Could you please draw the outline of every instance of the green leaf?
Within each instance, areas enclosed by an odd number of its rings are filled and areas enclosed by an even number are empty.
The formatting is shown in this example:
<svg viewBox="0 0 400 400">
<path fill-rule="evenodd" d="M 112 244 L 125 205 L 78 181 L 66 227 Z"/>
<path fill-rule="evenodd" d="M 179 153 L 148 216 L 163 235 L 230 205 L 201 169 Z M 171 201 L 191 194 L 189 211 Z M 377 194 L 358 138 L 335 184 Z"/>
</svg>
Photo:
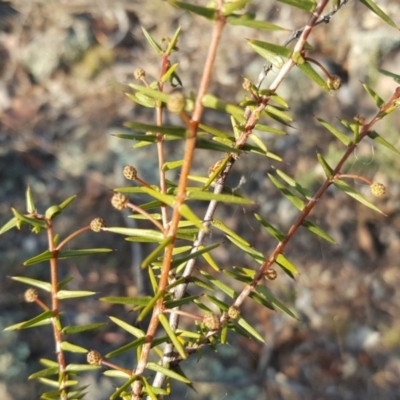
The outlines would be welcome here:
<svg viewBox="0 0 400 400">
<path fill-rule="evenodd" d="M 223 131 L 220 130 L 213 127 L 208 126 L 203 124 L 199 124 L 199 128 L 200 128 L 206 132 L 209 133 L 214 136 L 222 138 L 231 138 L 231 136 Z"/>
<path fill-rule="evenodd" d="M 33 227 L 46 228 L 46 222 L 42 220 L 39 220 L 35 218 L 31 218 L 19 213 L 19 211 L 13 208 L 11 208 L 12 211 L 14 215 L 18 220 L 29 224 L 33 226 Z"/>
<path fill-rule="evenodd" d="M 61 300 L 66 299 L 75 298 L 92 296 L 98 292 L 86 291 L 77 291 L 65 290 L 61 290 L 57 292 L 57 298 Z"/>
<path fill-rule="evenodd" d="M 120 133 L 122 134 L 117 133 L 113 133 L 112 136 L 122 139 L 129 140 L 135 140 L 142 141 L 150 143 L 155 143 L 157 140 L 157 136 L 153 134 L 145 135 L 134 134 L 132 133 L 128 134 Z"/>
<path fill-rule="evenodd" d="M 207 273 L 206 271 L 200 270 L 200 273 L 209 281 L 216 287 L 232 298 L 234 298 L 237 296 L 237 292 L 233 289 L 216 278 Z"/>
<path fill-rule="evenodd" d="M 71 196 L 62 202 L 59 206 L 61 210 L 63 210 L 76 199 L 77 195 L 72 195 L 74 196 Z"/>
<path fill-rule="evenodd" d="M 278 254 L 275 261 L 289 276 L 293 278 L 295 274 L 296 275 L 299 274 L 299 273 L 296 267 L 282 254 Z"/>
<path fill-rule="evenodd" d="M 333 177 L 334 173 L 333 169 L 331 168 L 324 158 L 319 152 L 317 155 L 317 158 L 323 169 L 328 179 L 330 179 Z"/>
<path fill-rule="evenodd" d="M 150 385 L 145 377 L 142 377 L 142 380 L 144 384 L 144 388 L 146 393 L 150 398 L 152 400 L 157 400 L 158 398 L 154 392 L 152 386 Z"/>
<path fill-rule="evenodd" d="M 168 47 L 165 53 L 166 55 L 170 56 L 175 49 L 176 51 L 176 46 L 178 42 L 179 37 L 181 32 L 181 27 L 179 26 L 176 30 L 172 38 L 169 43 Z M 166 82 L 165 80 L 164 82 Z"/>
<path fill-rule="evenodd" d="M 206 298 L 217 306 L 221 312 L 227 312 L 229 308 L 229 306 L 227 303 L 223 302 L 215 297 L 211 295 L 205 294 L 204 297 Z"/>
<path fill-rule="evenodd" d="M 157 242 L 162 242 L 164 239 L 164 235 L 160 232 L 156 230 L 146 229 L 133 228 L 115 227 L 104 227 L 103 230 L 106 231 L 123 235 L 130 236 L 134 236 L 136 237 L 150 239 Z"/>
<path fill-rule="evenodd" d="M 327 241 L 331 243 L 336 244 L 335 240 L 329 235 L 320 228 L 310 221 L 306 220 L 305 220 L 302 225 L 311 232 L 319 236 Z"/>
<path fill-rule="evenodd" d="M 396 83 L 400 83 L 400 75 L 395 74 L 389 71 L 383 69 L 379 69 L 379 72 L 386 76 L 388 76 L 392 78 Z"/>
<path fill-rule="evenodd" d="M 170 339 L 176 350 L 182 358 L 182 359 L 186 359 L 188 356 L 185 351 L 181 343 L 173 330 L 169 324 L 168 320 L 164 314 L 160 314 L 158 317 L 159 320 L 167 334 Z"/>
<path fill-rule="evenodd" d="M 279 242 L 283 241 L 285 237 L 284 233 L 283 233 L 276 228 L 265 220 L 258 214 L 254 214 L 256 219 L 260 222 L 273 237 Z"/>
<path fill-rule="evenodd" d="M 125 95 L 135 103 L 148 108 L 153 108 L 157 105 L 156 104 L 155 100 L 139 92 L 138 92 L 134 94 L 132 93 L 125 93 Z M 114 136 L 116 135 L 111 135 Z"/>
<path fill-rule="evenodd" d="M 152 37 L 147 31 L 147 30 L 142 27 L 142 30 L 145 37 L 148 42 L 155 51 L 160 55 L 164 54 L 162 49 L 159 45 Z"/>
<path fill-rule="evenodd" d="M 162 167 L 163 172 L 164 171 L 168 171 L 177 168 L 181 167 L 183 164 L 183 160 L 179 160 L 175 161 L 165 162 Z"/>
<path fill-rule="evenodd" d="M 326 121 L 321 118 L 317 118 L 318 121 L 329 131 L 346 146 L 349 146 L 353 144 L 351 139 L 344 133 L 340 131 Z"/>
<path fill-rule="evenodd" d="M 264 255 L 260 252 L 253 248 L 248 246 L 244 246 L 242 242 L 237 241 L 234 237 L 228 236 L 227 237 L 228 239 L 238 247 L 248 254 L 251 257 L 257 261 L 257 262 L 262 263 L 266 260 L 265 259 Z"/>
<path fill-rule="evenodd" d="M 26 196 L 26 205 L 27 213 L 30 214 L 35 213 L 37 212 L 34 201 L 33 196 L 31 191 L 30 186 L 27 187 Z"/>
<path fill-rule="evenodd" d="M 3 330 L 5 331 L 10 331 L 24 329 L 40 325 L 49 324 L 51 323 L 51 319 L 53 315 L 52 311 L 50 310 L 51 311 L 46 311 L 31 319 L 30 320 L 21 322 L 8 327 Z"/>
<path fill-rule="evenodd" d="M 217 13 L 215 9 L 211 8 L 203 7 L 188 3 L 180 1 L 174 0 L 168 0 L 169 4 L 170 4 L 176 7 L 193 13 L 204 17 L 210 20 L 215 20 L 217 17 Z"/>
<path fill-rule="evenodd" d="M 58 375 L 59 369 L 59 368 L 57 365 L 56 367 L 52 367 L 41 370 L 34 373 L 29 376 L 28 379 L 29 380 L 37 379 L 37 378 L 49 376 Z"/>
<path fill-rule="evenodd" d="M 366 199 L 360 194 L 358 193 L 345 182 L 341 180 L 335 180 L 334 185 L 347 194 L 366 206 L 373 210 L 385 215 L 381 210 L 380 210 L 373 204 Z"/>
<path fill-rule="evenodd" d="M 147 369 L 164 374 L 164 375 L 176 380 L 180 381 L 184 383 L 191 384 L 190 380 L 185 377 L 184 377 L 173 371 L 158 364 L 152 362 L 148 362 L 146 366 L 146 370 Z"/>
<path fill-rule="evenodd" d="M 47 292 L 51 292 L 51 284 L 47 282 L 42 281 L 31 278 L 16 276 L 12 276 L 11 279 L 28 285 L 31 286 L 37 287 Z"/>
<path fill-rule="evenodd" d="M 279 169 L 276 169 L 277 174 L 287 183 L 292 187 L 299 193 L 305 197 L 305 198 L 309 199 L 312 197 L 312 193 L 301 185 L 295 181 L 295 180 Z"/>
<path fill-rule="evenodd" d="M 18 226 L 18 223 L 19 221 L 17 217 L 14 217 L 10 220 L 5 224 L 4 224 L 0 230 L 0 235 L 10 230 L 16 226 Z"/>
<path fill-rule="evenodd" d="M 200 229 L 204 229 L 207 230 L 200 219 L 197 216 L 186 204 L 182 204 L 179 208 L 178 211 L 183 217 L 190 221 L 196 226 Z M 149 187 L 144 187 L 142 190 L 151 196 L 172 207 L 174 206 L 175 200 L 174 196 L 169 196 L 156 191 L 156 190 L 148 188 Z"/>
<path fill-rule="evenodd" d="M 172 309 L 176 307 L 180 307 L 183 305 L 194 302 L 192 301 L 196 299 L 197 299 L 201 296 L 197 295 L 192 295 L 194 296 L 187 296 L 177 300 L 170 300 L 165 302 L 165 308 Z"/>
<path fill-rule="evenodd" d="M 186 127 L 182 126 L 173 126 L 163 125 L 163 126 L 147 124 L 136 122 L 128 122 L 124 123 L 125 127 L 136 130 L 146 132 L 151 132 L 155 133 L 166 134 L 179 137 L 184 138 L 186 137 L 187 131 Z"/>
<path fill-rule="evenodd" d="M 197 138 L 196 143 L 196 148 L 217 151 L 225 153 L 235 153 L 240 154 L 241 150 L 236 148 L 219 143 L 215 141 L 206 140 L 206 139 Z"/>
<path fill-rule="evenodd" d="M 285 135 L 288 134 L 284 131 L 280 129 L 272 127 L 265 125 L 260 124 L 256 124 L 254 128 L 254 130 L 255 130 L 272 133 L 273 134 L 281 135 Z"/>
<path fill-rule="evenodd" d="M 67 365 L 66 372 L 77 373 L 85 371 L 92 371 L 97 370 L 101 368 L 102 367 L 98 365 L 78 364 L 71 364 Z"/>
<path fill-rule="evenodd" d="M 138 377 L 136 376 L 130 377 L 126 374 L 121 371 L 115 370 L 108 370 L 103 372 L 103 375 L 107 376 L 111 378 L 120 378 L 126 380 L 124 384 L 118 387 L 118 389 L 114 391 L 110 397 L 109 396 L 109 400 L 118 400 L 116 399 L 123 400 L 121 399 L 126 400 L 127 398 L 125 392 L 125 390 L 129 388 L 136 379 L 137 381 Z M 124 397 L 120 396 L 124 393 Z M 131 378 L 127 380 L 126 379 L 128 378 Z"/>
<path fill-rule="evenodd" d="M 158 91 L 160 90 L 153 89 L 150 87 L 145 86 L 138 84 L 130 83 L 128 86 L 141 93 L 160 102 L 167 103 L 169 96 L 169 95 L 163 92 Z"/>
<path fill-rule="evenodd" d="M 241 242 L 245 246 L 250 246 L 250 243 L 246 241 L 246 240 L 242 238 L 234 231 L 224 224 L 221 220 L 214 218 L 211 223 L 212 223 L 212 226 L 218 229 L 228 235 L 235 238 L 237 241 Z"/>
<path fill-rule="evenodd" d="M 81 346 L 75 345 L 66 341 L 63 341 L 61 344 L 61 348 L 62 350 L 74 353 L 86 353 L 89 351 Z"/>
<path fill-rule="evenodd" d="M 256 291 L 260 294 L 261 294 L 274 305 L 274 306 L 282 311 L 289 316 L 297 320 L 299 320 L 299 318 L 272 294 L 265 286 L 260 285 L 256 287 Z"/>
<path fill-rule="evenodd" d="M 233 2 L 224 2 L 222 7 L 222 11 L 223 15 L 228 16 L 235 12 L 236 11 L 241 9 L 245 7 L 248 3 L 252 1 L 253 0 L 237 0 Z"/>
<path fill-rule="evenodd" d="M 381 145 L 398 154 L 400 153 L 392 144 L 388 142 L 375 131 L 373 130 L 369 132 L 368 136 L 372 139 L 377 143 Z"/>
<path fill-rule="evenodd" d="M 236 194 L 215 194 L 211 192 L 202 191 L 201 189 L 197 188 L 194 190 L 190 190 L 187 187 L 187 191 L 186 198 L 188 200 L 215 201 L 226 203 L 239 204 L 245 205 L 250 204 L 254 204 L 253 200 L 248 199 Z"/>
<path fill-rule="evenodd" d="M 216 272 L 220 272 L 221 270 L 221 269 L 214 260 L 209 253 L 203 253 L 202 256 L 206 261 L 210 267 L 214 269 Z M 200 249 L 204 248 L 202 247 L 204 246 L 199 246 Z"/>
<path fill-rule="evenodd" d="M 238 15 L 229 15 L 227 18 L 227 23 L 231 25 L 238 26 L 243 26 L 259 30 L 271 30 L 275 31 L 280 30 L 287 30 L 287 29 L 271 23 L 265 21 L 255 20 L 254 18 L 254 14 L 248 13 Z"/>
<path fill-rule="evenodd" d="M 207 290 L 214 291 L 216 290 L 212 287 L 212 286 L 200 279 L 196 277 L 191 277 L 189 281 L 197 286 Z"/>
<path fill-rule="evenodd" d="M 386 14 L 382 11 L 382 9 L 377 6 L 373 0 L 360 0 L 360 2 L 364 4 L 367 7 L 374 13 L 389 25 L 395 28 L 395 29 L 399 29 L 399 28 L 391 18 Z"/>
<path fill-rule="evenodd" d="M 316 83 L 324 90 L 328 92 L 330 91 L 330 90 L 327 84 L 323 78 L 316 72 L 309 62 L 305 62 L 304 64 L 297 64 L 297 67 L 305 74 Z"/>
<path fill-rule="evenodd" d="M 180 265 L 205 253 L 207 253 L 212 250 L 221 245 L 219 244 L 221 243 L 215 243 L 208 246 L 199 248 L 197 251 L 189 253 L 189 254 L 182 257 L 176 258 L 172 261 L 171 266 L 173 268 L 175 268 Z"/>
<path fill-rule="evenodd" d="M 273 184 L 279 189 L 282 193 L 295 207 L 301 211 L 303 210 L 305 206 L 303 201 L 297 197 L 292 193 L 277 179 L 271 174 L 267 174 Z"/>
<path fill-rule="evenodd" d="M 281 46 L 262 41 L 252 39 L 248 41 L 249 45 L 259 54 L 277 68 L 279 69 L 283 66 L 284 62 L 281 57 L 289 58 L 291 55 L 291 50 L 284 46 Z"/>
<path fill-rule="evenodd" d="M 205 94 L 202 99 L 202 103 L 205 107 L 213 109 L 224 112 L 232 116 L 241 123 L 245 123 L 245 119 L 243 115 L 245 110 L 234 104 L 228 103 L 222 100 L 211 94 Z"/>
<path fill-rule="evenodd" d="M 64 287 L 70 282 L 73 281 L 74 278 L 72 276 L 68 276 L 70 277 L 67 277 L 60 281 L 57 286 L 58 286 L 58 290 L 60 290 Z"/>
<path fill-rule="evenodd" d="M 163 297 L 164 293 L 163 291 L 158 291 L 155 295 L 148 303 L 141 312 L 137 318 L 138 323 L 139 322 L 143 321 L 143 320 L 146 316 L 153 308 L 155 304 L 159 299 Z"/>
<path fill-rule="evenodd" d="M 264 339 L 244 318 L 240 316 L 237 320 L 233 321 L 236 323 L 244 329 L 252 336 L 260 341 L 260 342 L 265 343 Z"/>
<path fill-rule="evenodd" d="M 249 297 L 256 302 L 264 307 L 272 310 L 275 311 L 275 308 L 272 303 L 265 298 L 265 297 L 254 291 L 250 293 Z"/>
<path fill-rule="evenodd" d="M 316 6 L 316 0 L 278 0 L 279 2 L 287 4 L 292 6 L 297 7 L 304 10 L 309 12 L 313 12 Z"/>
<path fill-rule="evenodd" d="M 155 249 L 143 260 L 141 264 L 141 268 L 145 268 L 146 267 L 154 261 L 163 251 L 172 241 L 172 237 L 168 237 L 158 245 L 156 249 Z"/>
<path fill-rule="evenodd" d="M 110 358 L 118 356 L 138 347 L 143 345 L 146 341 L 146 337 L 144 336 L 138 338 L 131 342 L 125 345 L 120 347 L 117 349 L 110 352 L 105 355 L 105 358 Z"/>
<path fill-rule="evenodd" d="M 120 304 L 136 306 L 146 306 L 148 303 L 152 298 L 151 296 L 144 296 L 142 297 L 105 297 L 98 299 L 101 301 L 113 304 Z"/>
<path fill-rule="evenodd" d="M 69 258 L 96 254 L 107 253 L 113 251 L 112 249 L 82 249 L 80 250 L 72 250 L 60 251 L 57 255 L 57 259 L 65 259 Z M 48 260 L 52 259 L 52 252 L 46 251 L 24 262 L 23 265 L 27 266 L 39 263 Z"/>
<path fill-rule="evenodd" d="M 366 91 L 371 97 L 379 109 L 380 108 L 386 103 L 384 101 L 372 88 L 367 85 L 363 83 L 363 86 Z"/>
<path fill-rule="evenodd" d="M 243 282 L 247 284 L 250 284 L 252 280 L 253 279 L 249 277 L 234 271 L 226 270 L 226 269 L 222 271 L 230 277 L 238 281 Z"/>
<path fill-rule="evenodd" d="M 131 325 L 115 317 L 109 316 L 110 319 L 119 326 L 126 331 L 134 336 L 138 338 L 146 336 L 145 335 L 145 334 L 142 330 Z"/>
<path fill-rule="evenodd" d="M 91 324 L 82 325 L 74 326 L 67 326 L 62 329 L 62 333 L 65 335 L 80 333 L 85 331 L 102 328 L 103 327 L 107 325 L 106 323 L 93 323 Z"/>
<path fill-rule="evenodd" d="M 267 105 L 265 109 L 265 113 L 272 118 L 276 119 L 278 121 L 286 124 L 285 120 L 286 121 L 292 122 L 293 118 L 282 110 L 277 107 L 269 105 Z"/>
</svg>

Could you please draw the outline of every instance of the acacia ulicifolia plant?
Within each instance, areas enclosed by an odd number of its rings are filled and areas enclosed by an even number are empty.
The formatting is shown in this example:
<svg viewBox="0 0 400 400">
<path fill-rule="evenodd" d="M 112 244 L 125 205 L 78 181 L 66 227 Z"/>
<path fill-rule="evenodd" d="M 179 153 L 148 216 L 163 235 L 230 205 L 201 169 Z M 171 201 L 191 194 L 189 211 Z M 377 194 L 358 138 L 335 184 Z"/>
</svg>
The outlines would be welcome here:
<svg viewBox="0 0 400 400">
<path fill-rule="evenodd" d="M 160 70 L 158 79 L 150 82 L 143 68 L 138 68 L 134 75 L 142 84 L 132 83 L 127 96 L 137 104 L 154 110 L 155 124 L 129 122 L 125 125 L 137 132 L 116 135 L 122 139 L 136 141 L 135 148 L 153 144 L 157 147 L 159 184 L 149 183 L 139 177 L 136 166 L 127 165 L 122 172 L 127 180 L 135 181 L 137 186 L 116 188 L 111 204 L 118 210 L 131 209 L 130 218 L 147 219 L 154 229 L 107 227 L 102 219 L 96 219 L 89 227 L 81 228 L 59 244 L 53 232 L 53 218 L 70 203 L 72 198 L 41 215 L 35 209 L 31 193 L 27 191 L 27 214 L 13 210 L 14 218 L 2 228 L 1 233 L 24 224 L 31 225 L 35 234 L 46 229 L 48 236 L 48 250 L 26 261 L 25 265 L 49 261 L 51 273 L 51 283 L 20 277 L 12 278 L 51 293 L 52 305 L 47 307 L 34 289 L 27 290 L 26 299 L 37 303 L 44 312 L 34 319 L 14 325 L 8 329 L 21 329 L 47 323 L 53 327 L 57 360 L 43 360 L 45 368 L 32 376 L 54 387 L 54 391 L 43 393 L 43 399 L 81 398 L 85 389 L 76 385 L 75 374 L 85 369 L 107 367 L 106 376 L 125 379 L 111 395 L 110 399 L 158 399 L 171 392 L 166 380 L 176 380 L 192 386 L 181 367 L 181 362 L 207 345 L 226 344 L 228 331 L 263 341 L 263 337 L 241 316 L 240 309 L 244 301 L 255 301 L 261 306 L 282 311 L 295 319 L 295 314 L 272 294 L 268 283 L 278 278 L 276 266 L 293 278 L 299 271 L 284 255 L 285 247 L 302 226 L 331 243 L 335 241 L 307 217 L 332 184 L 370 208 L 380 211 L 343 180 L 347 178 L 366 182 L 375 196 L 382 196 L 386 190 L 384 186 L 363 176 L 342 172 L 343 166 L 363 139 L 367 137 L 396 152 L 395 148 L 373 130 L 375 125 L 400 105 L 400 88 L 385 102 L 368 85 L 363 86 L 377 105 L 377 112 L 370 120 L 357 116 L 353 121 L 339 120 L 346 129 L 340 130 L 323 119 L 317 120 L 347 148 L 336 166 L 331 167 L 321 153 L 316 156 L 326 175 L 326 179 L 314 194 L 279 169 L 268 175 L 271 181 L 299 211 L 298 217 L 287 232 L 283 232 L 259 215 L 254 216 L 278 243 L 270 254 L 263 254 L 214 216 L 218 203 L 251 204 L 252 200 L 242 197 L 226 185 L 228 175 L 243 153 L 253 153 L 258 157 L 281 158 L 267 150 L 256 131 L 284 134 L 284 130 L 267 123 L 269 118 L 284 124 L 291 121 L 287 101 L 278 94 L 279 87 L 292 68 L 299 68 L 311 82 L 327 92 L 340 88 L 340 78 L 331 75 L 319 61 L 313 58 L 307 41 L 316 26 L 328 22 L 349 0 L 315 0 L 281 1 L 309 13 L 308 21 L 304 27 L 294 31 L 282 46 L 257 40 L 248 40 L 249 45 L 267 60 L 255 84 L 249 79 L 244 80 L 243 87 L 248 94 L 240 104 L 230 104 L 209 93 L 215 59 L 218 54 L 221 36 L 226 24 L 246 26 L 253 29 L 278 30 L 284 29 L 268 22 L 258 21 L 245 8 L 251 0 L 228 1 L 218 0 L 203 7 L 180 1 L 168 0 L 171 5 L 208 19 L 213 27 L 201 78 L 195 94 L 185 98 L 185 86 L 178 76 L 179 64 L 171 62 L 181 34 L 181 29 L 161 44 L 143 29 L 147 41 L 160 58 Z M 66 243 L 88 229 L 98 232 L 108 231 L 123 235 L 130 241 L 153 243 L 155 248 L 143 259 L 142 266 L 148 272 L 152 293 L 146 296 L 100 298 L 103 302 L 131 305 L 138 314 L 136 320 L 141 323 L 147 316 L 149 323 L 145 330 L 113 316 L 110 320 L 135 337 L 133 341 L 102 356 L 100 349 L 88 350 L 65 341 L 65 335 L 95 328 L 99 325 L 62 326 L 59 300 L 91 295 L 91 292 L 63 290 L 72 278 L 58 281 L 57 266 L 60 258 L 94 254 L 110 249 L 62 250 Z M 211 229 L 218 229 L 234 244 L 261 266 L 221 268 L 213 259 L 211 253 L 220 243 L 205 245 L 205 239 Z M 194 154 L 203 149 L 223 155 L 217 163 L 208 167 L 203 176 L 190 175 Z M 201 123 L 205 108 L 215 109 L 228 115 L 233 126 L 224 130 Z M 167 160 L 165 143 L 170 140 L 184 140 L 184 151 L 181 160 Z M 111 363 L 108 359 L 126 352 L 136 352 L 131 368 Z M 87 353 L 87 365 L 73 365 L 66 362 L 64 351 Z M 359 0 L 392 27 L 396 24 L 371 0 Z M 189 205 L 191 200 L 204 201 L 209 204 L 204 215 L 198 215 Z M 164 120 L 165 111 L 181 116 L 182 125 L 165 125 Z M 132 193 L 146 195 L 151 200 L 136 205 L 127 197 Z M 268 88 L 261 88 L 265 78 L 274 67 L 278 73 Z M 180 168 L 179 181 L 173 182 L 167 179 L 167 170 Z M 209 270 L 196 269 L 196 261 L 201 255 L 209 266 Z M 242 286 L 241 291 L 233 290 L 226 280 L 234 280 Z M 180 317 L 193 321 L 192 329 L 180 325 Z M 317 66 L 326 79 L 322 78 L 311 65 Z M 187 242 L 186 246 L 181 245 L 180 239 Z M 156 371 L 152 382 L 149 376 Z M 287 47 L 295 40 L 293 48 Z M 213 304 L 218 313 L 208 305 Z M 158 331 L 165 333 L 156 337 Z"/>
</svg>

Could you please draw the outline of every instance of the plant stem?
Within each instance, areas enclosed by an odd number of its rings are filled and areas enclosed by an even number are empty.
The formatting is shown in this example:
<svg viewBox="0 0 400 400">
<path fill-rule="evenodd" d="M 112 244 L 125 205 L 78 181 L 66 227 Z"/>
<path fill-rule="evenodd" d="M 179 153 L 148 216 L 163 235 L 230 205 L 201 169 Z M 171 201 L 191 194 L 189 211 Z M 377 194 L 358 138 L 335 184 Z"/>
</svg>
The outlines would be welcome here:
<svg viewBox="0 0 400 400">
<path fill-rule="evenodd" d="M 202 98 L 206 93 L 211 79 L 212 71 L 224 25 L 227 22 L 225 17 L 221 12 L 215 22 L 209 49 L 192 116 L 189 128 L 189 136 L 186 141 L 185 145 L 184 158 L 172 217 L 167 236 L 172 238 L 171 244 L 167 246 L 164 257 L 158 291 L 165 291 L 168 284 L 168 280 L 176 235 L 180 218 L 179 209 L 185 200 L 186 188 L 195 149 L 198 126 L 200 122 L 204 108 L 202 102 Z M 146 336 L 147 341 L 143 346 L 141 356 L 138 362 L 137 369 L 133 372 L 137 375 L 142 375 L 146 366 L 150 351 L 152 341 L 159 323 L 158 316 L 162 311 L 163 303 L 163 295 L 155 305 Z M 132 400 L 140 398 L 143 383 L 139 380 L 134 382 L 133 387 Z"/>
</svg>

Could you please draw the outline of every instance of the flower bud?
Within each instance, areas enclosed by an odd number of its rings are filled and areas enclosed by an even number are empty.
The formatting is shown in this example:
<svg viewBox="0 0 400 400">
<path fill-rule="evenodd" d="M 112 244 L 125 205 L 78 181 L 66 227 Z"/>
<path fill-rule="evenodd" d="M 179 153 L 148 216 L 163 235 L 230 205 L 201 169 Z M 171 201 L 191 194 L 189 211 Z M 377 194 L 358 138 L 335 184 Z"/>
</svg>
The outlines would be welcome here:
<svg viewBox="0 0 400 400">
<path fill-rule="evenodd" d="M 38 293 L 37 289 L 33 288 L 29 288 L 29 289 L 25 291 L 24 296 L 25 301 L 31 303 L 36 301 L 38 297 Z"/>
<path fill-rule="evenodd" d="M 138 69 L 135 69 L 134 74 L 134 78 L 137 79 L 143 79 L 146 75 L 144 69 L 140 68 L 136 68 Z"/>
<path fill-rule="evenodd" d="M 123 174 L 126 179 L 131 180 L 135 180 L 137 176 L 137 170 L 132 166 L 128 165 L 124 167 Z"/>
<path fill-rule="evenodd" d="M 386 192 L 386 188 L 383 184 L 376 182 L 375 182 L 370 185 L 371 192 L 374 196 L 379 197 L 383 196 Z"/>
<path fill-rule="evenodd" d="M 112 206 L 118 210 L 123 210 L 125 207 L 126 209 L 127 204 L 129 201 L 127 197 L 124 194 L 120 193 L 115 193 L 112 198 L 111 201 Z"/>
<path fill-rule="evenodd" d="M 221 327 L 220 319 L 219 318 L 216 314 L 211 313 L 206 315 L 205 315 L 203 320 L 204 324 L 208 330 L 212 331 L 217 330 L 219 330 Z"/>
<path fill-rule="evenodd" d="M 98 351 L 92 350 L 88 352 L 87 356 L 87 360 L 88 364 L 93 365 L 100 365 L 102 361 L 102 359 L 101 355 Z"/>
<path fill-rule="evenodd" d="M 90 224 L 90 229 L 95 232 L 100 232 L 102 228 L 106 226 L 105 221 L 104 219 L 100 218 L 96 218 L 92 220 Z"/>
<path fill-rule="evenodd" d="M 232 319 L 236 319 L 240 316 L 240 312 L 239 308 L 235 306 L 230 306 L 228 310 L 228 316 Z"/>
<path fill-rule="evenodd" d="M 275 280 L 277 277 L 277 272 L 273 269 L 268 269 L 265 274 L 266 278 L 269 280 Z"/>
<path fill-rule="evenodd" d="M 185 108 L 186 104 L 186 100 L 185 97 L 182 92 L 176 92 L 172 93 L 169 97 L 167 103 L 167 108 L 170 112 L 178 114 L 182 112 Z"/>
<path fill-rule="evenodd" d="M 335 75 L 331 76 L 330 76 L 327 81 L 327 85 L 330 90 L 338 90 L 341 86 L 341 79 L 339 76 Z"/>
</svg>

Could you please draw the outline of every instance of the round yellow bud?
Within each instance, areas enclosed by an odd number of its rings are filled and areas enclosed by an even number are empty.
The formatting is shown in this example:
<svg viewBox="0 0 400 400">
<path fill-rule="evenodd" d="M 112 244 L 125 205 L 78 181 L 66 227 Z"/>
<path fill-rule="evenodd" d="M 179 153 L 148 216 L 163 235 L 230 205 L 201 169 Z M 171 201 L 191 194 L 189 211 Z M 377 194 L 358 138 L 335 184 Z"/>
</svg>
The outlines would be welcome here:
<svg viewBox="0 0 400 400">
<path fill-rule="evenodd" d="M 34 302 L 37 300 L 38 296 L 38 292 L 37 290 L 33 288 L 29 288 L 29 289 L 25 291 L 24 296 L 25 301 L 28 302 Z"/>
<path fill-rule="evenodd" d="M 124 167 L 123 174 L 126 179 L 131 180 L 135 180 L 137 176 L 137 170 L 132 166 L 128 165 Z"/>
<path fill-rule="evenodd" d="M 339 76 L 335 75 L 330 77 L 329 77 L 327 81 L 328 88 L 331 90 L 338 90 L 341 86 L 341 79 Z"/>
<path fill-rule="evenodd" d="M 250 91 L 252 87 L 252 84 L 250 80 L 246 78 L 244 78 L 244 80 L 242 84 L 243 89 L 247 91 Z"/>
<path fill-rule="evenodd" d="M 134 78 L 137 79 L 143 79 L 146 75 L 144 69 L 140 68 L 136 68 L 138 69 L 135 69 L 134 74 Z"/>
<path fill-rule="evenodd" d="M 102 228 L 106 226 L 105 221 L 104 219 L 100 218 L 96 218 L 92 220 L 90 224 L 90 229 L 95 232 L 100 232 Z"/>
<path fill-rule="evenodd" d="M 374 196 L 378 197 L 383 196 L 386 192 L 386 188 L 383 184 L 375 182 L 370 185 L 371 192 Z"/>
<path fill-rule="evenodd" d="M 129 201 L 127 197 L 124 194 L 120 193 L 115 193 L 112 198 L 111 201 L 112 206 L 118 210 L 123 210 L 125 207 L 126 209 L 127 204 Z"/>
<path fill-rule="evenodd" d="M 88 364 L 93 365 L 101 365 L 102 359 L 101 355 L 98 351 L 92 350 L 88 352 L 87 356 L 87 360 Z"/>
<path fill-rule="evenodd" d="M 182 92 L 173 92 L 169 97 L 167 103 L 167 108 L 170 112 L 178 114 L 182 112 L 185 108 L 186 104 L 186 99 Z"/>
<path fill-rule="evenodd" d="M 217 330 L 219 330 L 221 327 L 220 319 L 219 318 L 216 314 L 211 313 L 206 315 L 205 315 L 203 319 L 204 324 L 208 330 L 212 331 Z"/>
<path fill-rule="evenodd" d="M 265 274 L 266 278 L 269 280 L 275 280 L 277 277 L 277 272 L 273 269 L 268 269 Z"/>
<path fill-rule="evenodd" d="M 228 316 L 232 319 L 236 319 L 240 316 L 240 312 L 239 308 L 235 306 L 230 306 L 228 310 Z"/>
</svg>

